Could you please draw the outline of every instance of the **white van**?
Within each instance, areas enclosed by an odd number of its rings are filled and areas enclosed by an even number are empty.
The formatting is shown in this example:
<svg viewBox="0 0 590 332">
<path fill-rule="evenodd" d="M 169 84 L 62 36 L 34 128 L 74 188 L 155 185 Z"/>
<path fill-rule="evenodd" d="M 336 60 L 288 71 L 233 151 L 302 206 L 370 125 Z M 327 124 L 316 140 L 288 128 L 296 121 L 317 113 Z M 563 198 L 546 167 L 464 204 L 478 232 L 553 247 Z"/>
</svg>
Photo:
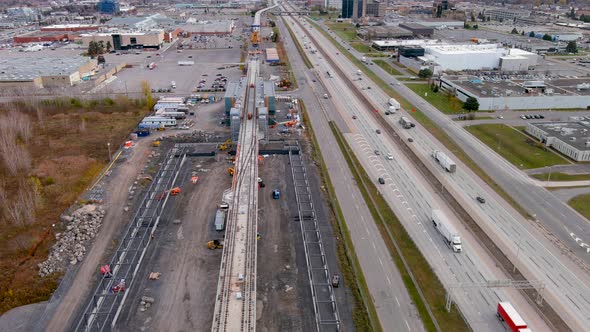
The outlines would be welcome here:
<svg viewBox="0 0 590 332">
<path fill-rule="evenodd" d="M 172 89 L 176 89 L 176 82 L 175 81 L 171 81 L 171 87 Z"/>
</svg>

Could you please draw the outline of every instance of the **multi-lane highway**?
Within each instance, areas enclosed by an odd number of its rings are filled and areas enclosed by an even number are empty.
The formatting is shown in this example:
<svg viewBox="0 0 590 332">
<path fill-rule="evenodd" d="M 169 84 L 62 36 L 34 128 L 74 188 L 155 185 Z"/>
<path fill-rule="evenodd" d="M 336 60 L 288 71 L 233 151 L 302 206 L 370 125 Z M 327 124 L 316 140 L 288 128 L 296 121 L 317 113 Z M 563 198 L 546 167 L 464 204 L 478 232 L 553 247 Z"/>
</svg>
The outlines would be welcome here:
<svg viewBox="0 0 590 332">
<path fill-rule="evenodd" d="M 454 254 L 444 243 L 440 235 L 430 224 L 430 212 L 434 207 L 446 209 L 438 197 L 430 195 L 433 190 L 420 176 L 393 143 L 389 141 L 385 135 L 380 135 L 375 132 L 379 127 L 372 118 L 366 114 L 368 108 L 355 98 L 343 80 L 349 80 L 353 77 L 329 77 L 337 75 L 335 70 L 322 57 L 321 52 L 310 56 L 318 69 L 319 75 L 330 95 L 339 97 L 332 99 L 336 106 L 334 110 L 339 112 L 346 123 L 352 130 L 352 134 L 346 134 L 350 143 L 360 152 L 359 156 L 365 167 L 374 178 L 381 177 L 386 179 L 386 188 L 383 192 L 398 216 L 410 224 L 407 229 L 422 251 L 430 254 L 426 255 L 435 270 L 439 272 L 439 277 L 448 284 L 458 282 L 482 282 L 486 280 L 503 278 L 500 271 L 490 271 L 483 262 L 493 265 L 482 249 L 477 247 L 477 243 L 473 238 L 466 247 L 466 253 Z M 472 328 L 479 330 L 495 331 L 502 327 L 494 316 L 494 308 L 499 300 L 509 299 L 514 302 L 526 306 L 520 295 L 512 291 L 500 291 L 472 289 L 458 294 L 457 299 L 459 305 Z M 530 314 L 531 325 L 541 330 L 548 328 L 534 314 Z M 298 32 L 298 36 L 305 35 L 296 24 L 291 27 Z M 386 160 L 385 155 L 391 152 L 394 156 L 393 160 Z M 302 43 L 310 41 L 302 37 Z M 375 150 L 382 152 L 378 157 Z M 357 116 L 356 120 L 351 119 L 353 115 Z M 447 210 L 447 215 L 453 215 Z M 354 76 L 354 71 L 349 72 Z"/>
<path fill-rule="evenodd" d="M 587 275 L 569 262 L 563 262 L 561 258 L 555 255 L 554 249 L 536 229 L 524 221 L 518 219 L 518 214 L 514 211 L 463 165 L 459 163 L 457 173 L 451 175 L 443 171 L 429 156 L 434 149 L 446 150 L 427 132 L 419 126 L 410 132 L 415 142 L 413 148 L 429 166 L 444 184 L 446 188 L 454 193 L 460 201 L 464 202 L 467 209 L 480 223 L 481 227 L 488 232 L 497 243 L 516 263 L 528 279 L 538 279 L 544 281 L 548 291 L 545 294 L 552 305 L 575 331 L 587 325 L 590 300 L 587 284 Z M 364 90 L 367 97 L 382 111 L 388 98 L 381 90 L 374 88 L 375 84 L 365 79 L 356 83 L 364 86 L 371 85 L 374 89 Z M 338 57 L 337 51 L 325 37 L 311 29 L 314 36 L 330 56 Z M 345 79 L 352 79 L 357 68 L 345 58 L 339 58 L 338 65 L 351 76 Z M 479 195 L 489 196 L 487 204 L 476 204 L 474 198 Z M 396 126 L 398 116 L 389 116 L 392 126 Z M 414 195 L 406 195 L 409 201 L 420 200 Z M 419 206 L 415 211 L 421 211 Z"/>
<path fill-rule="evenodd" d="M 368 300 L 374 302 L 380 323 L 384 328 L 395 326 L 401 331 L 424 331 L 424 327 L 384 242 L 367 206 L 366 205 L 350 171 L 346 166 L 346 162 L 328 125 L 328 120 L 333 120 L 340 124 L 345 120 L 336 113 L 332 112 L 334 106 L 331 102 L 320 97 L 323 93 L 321 86 L 308 84 L 318 79 L 313 71 L 306 68 L 290 38 L 286 38 L 285 44 L 300 88 L 298 92 L 305 102 L 306 108 L 318 139 L 321 151 L 326 164 L 352 240 L 355 252 L 363 272 L 370 294 L 366 294 Z M 277 20 L 282 36 L 289 36 L 288 32 L 284 27 L 281 20 Z"/>
</svg>

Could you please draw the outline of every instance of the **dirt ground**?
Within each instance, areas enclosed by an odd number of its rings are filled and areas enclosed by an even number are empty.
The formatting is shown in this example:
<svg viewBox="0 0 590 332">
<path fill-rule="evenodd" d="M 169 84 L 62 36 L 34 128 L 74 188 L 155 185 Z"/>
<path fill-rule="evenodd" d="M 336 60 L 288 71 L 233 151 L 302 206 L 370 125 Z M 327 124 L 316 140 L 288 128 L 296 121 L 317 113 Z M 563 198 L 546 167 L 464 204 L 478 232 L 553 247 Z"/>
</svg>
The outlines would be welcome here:
<svg viewBox="0 0 590 332">
<path fill-rule="evenodd" d="M 156 239 L 148 252 L 145 262 L 139 272 L 139 282 L 130 295 L 126 304 L 128 311 L 123 313 L 117 331 L 196 331 L 209 329 L 211 327 L 222 250 L 208 250 L 205 243 L 209 240 L 222 238 L 223 233 L 215 231 L 213 225 L 217 204 L 221 202 L 223 191 L 231 187 L 231 178 L 227 173 L 227 164 L 224 159 L 225 155 L 218 155 L 217 158 L 194 157 L 184 166 L 179 179 L 183 179 L 179 184 L 183 191 L 166 210 L 162 221 L 156 233 Z M 155 298 L 155 302 L 147 311 L 141 312 L 141 296 L 149 296 Z M 204 170 L 197 173 L 200 181 L 195 185 L 190 182 L 191 171 Z M 161 272 L 161 278 L 156 281 L 148 280 L 149 272 Z M 180 224 L 173 224 L 174 219 L 181 220 Z"/>
</svg>

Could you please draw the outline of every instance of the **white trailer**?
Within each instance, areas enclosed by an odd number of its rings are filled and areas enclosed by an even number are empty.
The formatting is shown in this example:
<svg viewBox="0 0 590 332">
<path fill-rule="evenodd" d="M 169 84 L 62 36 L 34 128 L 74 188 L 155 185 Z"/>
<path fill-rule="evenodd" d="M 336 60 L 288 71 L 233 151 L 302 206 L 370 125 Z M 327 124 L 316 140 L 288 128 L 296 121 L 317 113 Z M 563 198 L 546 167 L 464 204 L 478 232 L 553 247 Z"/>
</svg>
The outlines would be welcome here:
<svg viewBox="0 0 590 332">
<path fill-rule="evenodd" d="M 456 170 L 456 165 L 453 160 L 449 158 L 446 154 L 441 151 L 435 149 L 432 153 L 432 157 L 448 172 L 453 174 Z"/>
<path fill-rule="evenodd" d="M 156 112 L 155 115 L 159 117 L 164 117 L 178 119 L 182 119 L 186 118 L 186 113 L 183 112 L 171 111 L 160 110 Z"/>
<path fill-rule="evenodd" d="M 168 103 L 172 102 L 177 103 L 184 103 L 185 99 L 186 98 L 180 97 L 161 97 L 158 99 L 158 103 Z"/>
<path fill-rule="evenodd" d="M 145 117 L 141 122 L 139 125 L 139 128 L 162 128 L 167 127 L 176 126 L 176 119 L 172 118 L 156 116 L 151 116 L 149 117 Z"/>
<path fill-rule="evenodd" d="M 154 105 L 154 109 L 155 111 L 166 108 L 177 108 L 181 107 L 186 106 L 185 104 L 176 102 L 160 102 L 160 101 Z"/>
<path fill-rule="evenodd" d="M 394 98 L 390 98 L 388 102 L 388 103 L 390 107 L 390 111 L 392 107 L 395 110 L 399 110 L 401 107 L 400 103 L 395 99 Z"/>
<path fill-rule="evenodd" d="M 459 233 L 455 230 L 446 217 L 442 211 L 434 209 L 432 211 L 432 215 L 431 219 L 434 226 L 443 237 L 448 246 L 455 252 L 461 252 L 462 250 L 461 239 Z"/>
<path fill-rule="evenodd" d="M 194 61 L 178 61 L 178 65 L 181 66 L 190 66 L 194 65 Z"/>
</svg>

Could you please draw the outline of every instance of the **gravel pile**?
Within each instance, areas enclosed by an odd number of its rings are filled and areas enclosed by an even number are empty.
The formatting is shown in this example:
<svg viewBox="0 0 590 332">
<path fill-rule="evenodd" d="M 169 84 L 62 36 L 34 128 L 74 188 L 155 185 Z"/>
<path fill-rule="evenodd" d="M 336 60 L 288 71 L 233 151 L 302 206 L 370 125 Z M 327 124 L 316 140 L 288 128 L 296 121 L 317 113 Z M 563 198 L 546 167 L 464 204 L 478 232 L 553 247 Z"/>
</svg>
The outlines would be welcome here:
<svg viewBox="0 0 590 332">
<path fill-rule="evenodd" d="M 84 206 L 73 212 L 71 216 L 64 215 L 61 219 L 66 225 L 66 230 L 62 233 L 55 233 L 57 241 L 52 247 L 47 260 L 39 264 L 39 276 L 45 276 L 52 273 L 64 270 L 68 262 L 73 265 L 79 262 L 81 262 L 86 251 L 86 247 L 90 239 L 94 238 L 98 232 L 103 220 L 105 212 L 97 205 L 90 204 Z"/>
</svg>

